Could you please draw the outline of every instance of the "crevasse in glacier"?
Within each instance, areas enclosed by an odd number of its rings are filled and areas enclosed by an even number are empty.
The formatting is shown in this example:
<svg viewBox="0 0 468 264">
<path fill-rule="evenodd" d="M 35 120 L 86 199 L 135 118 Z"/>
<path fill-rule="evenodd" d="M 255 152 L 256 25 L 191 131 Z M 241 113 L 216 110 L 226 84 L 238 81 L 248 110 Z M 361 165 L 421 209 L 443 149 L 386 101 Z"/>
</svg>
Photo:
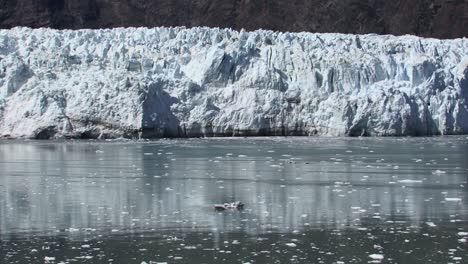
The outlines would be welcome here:
<svg viewBox="0 0 468 264">
<path fill-rule="evenodd" d="M 349 35 L 339 34 L 285 33 L 268 31 L 242 32 L 225 29 L 195 28 L 137 28 L 97 30 L 64 30 L 15 28 L 11 30 L 0 30 L 0 136 L 15 138 L 45 138 L 68 137 L 76 138 L 159 137 L 294 135 L 368 136 L 457 134 L 468 133 L 468 39 L 449 40 L 427 39 L 410 36 Z"/>
</svg>

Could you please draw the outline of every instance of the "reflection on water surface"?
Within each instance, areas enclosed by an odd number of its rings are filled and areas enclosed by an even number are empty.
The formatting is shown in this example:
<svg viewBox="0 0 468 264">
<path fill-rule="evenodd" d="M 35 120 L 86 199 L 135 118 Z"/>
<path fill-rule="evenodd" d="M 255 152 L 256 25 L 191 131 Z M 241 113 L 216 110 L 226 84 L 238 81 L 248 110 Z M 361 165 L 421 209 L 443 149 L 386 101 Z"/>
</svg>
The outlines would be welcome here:
<svg viewBox="0 0 468 264">
<path fill-rule="evenodd" d="M 442 138 L 372 138 L 352 139 L 318 138 L 199 139 L 193 140 L 164 140 L 152 142 L 49 142 L 5 141 L 0 143 L 0 260 L 9 263 L 78 262 L 101 263 L 138 263 L 151 261 L 174 263 L 359 263 L 367 262 L 404 263 L 436 263 L 445 262 L 462 263 L 467 260 L 466 241 L 468 229 L 468 195 L 466 191 L 468 176 L 468 139 L 464 137 Z M 212 204 L 238 200 L 246 204 L 246 210 L 239 212 L 214 213 Z"/>
</svg>

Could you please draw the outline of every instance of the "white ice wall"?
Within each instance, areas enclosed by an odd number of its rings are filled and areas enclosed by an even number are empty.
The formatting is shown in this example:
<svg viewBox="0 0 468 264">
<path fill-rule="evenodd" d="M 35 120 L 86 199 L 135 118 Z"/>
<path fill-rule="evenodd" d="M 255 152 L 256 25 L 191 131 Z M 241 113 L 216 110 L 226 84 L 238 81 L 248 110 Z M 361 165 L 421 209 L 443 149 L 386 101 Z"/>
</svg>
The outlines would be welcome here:
<svg viewBox="0 0 468 264">
<path fill-rule="evenodd" d="M 21 137 L 43 138 L 58 137 L 135 137 L 140 131 L 144 137 L 177 136 L 288 135 L 423 135 L 468 133 L 468 39 L 447 40 L 427 39 L 410 36 L 347 35 L 339 34 L 281 33 L 268 31 L 244 32 L 204 28 L 168 28 L 61 31 L 46 29 L 15 28 L 11 30 L 0 30 L 0 136 L 16 138 Z"/>
</svg>

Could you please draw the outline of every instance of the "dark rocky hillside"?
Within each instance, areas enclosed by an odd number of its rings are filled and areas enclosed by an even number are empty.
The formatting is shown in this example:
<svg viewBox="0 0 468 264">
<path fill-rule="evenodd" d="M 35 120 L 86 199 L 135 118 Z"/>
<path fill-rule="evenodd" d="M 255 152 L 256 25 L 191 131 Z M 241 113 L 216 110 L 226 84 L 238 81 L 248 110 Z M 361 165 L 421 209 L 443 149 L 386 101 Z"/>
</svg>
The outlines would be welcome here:
<svg viewBox="0 0 468 264">
<path fill-rule="evenodd" d="M 284 31 L 296 31 L 393 34 L 397 35 L 410 34 L 428 37 L 449 38 L 468 37 L 468 0 L 298 0 L 78 0 L 0 0 L 0 28 L 10 28 L 15 26 L 48 27 L 63 29 L 124 27 L 133 26 L 200 26 L 242 28 L 252 30 L 261 28 Z"/>
</svg>

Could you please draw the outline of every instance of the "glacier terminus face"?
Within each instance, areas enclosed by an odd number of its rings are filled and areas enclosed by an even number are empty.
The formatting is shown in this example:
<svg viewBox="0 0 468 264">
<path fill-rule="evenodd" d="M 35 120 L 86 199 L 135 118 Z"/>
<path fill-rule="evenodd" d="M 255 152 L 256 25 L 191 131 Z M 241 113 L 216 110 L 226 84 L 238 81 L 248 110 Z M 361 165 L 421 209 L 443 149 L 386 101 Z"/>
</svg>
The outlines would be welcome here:
<svg viewBox="0 0 468 264">
<path fill-rule="evenodd" d="M 15 28 L 10 30 L 0 30 L 0 137 L 45 139 L 54 138 L 134 138 L 224 136 L 319 135 L 340 136 L 414 136 L 460 134 L 468 133 L 468 39 L 447 40 L 427 39 L 411 36 L 284 33 L 270 31 L 240 32 L 227 29 L 193 28 L 125 28 L 98 30 L 63 30 Z"/>
</svg>

